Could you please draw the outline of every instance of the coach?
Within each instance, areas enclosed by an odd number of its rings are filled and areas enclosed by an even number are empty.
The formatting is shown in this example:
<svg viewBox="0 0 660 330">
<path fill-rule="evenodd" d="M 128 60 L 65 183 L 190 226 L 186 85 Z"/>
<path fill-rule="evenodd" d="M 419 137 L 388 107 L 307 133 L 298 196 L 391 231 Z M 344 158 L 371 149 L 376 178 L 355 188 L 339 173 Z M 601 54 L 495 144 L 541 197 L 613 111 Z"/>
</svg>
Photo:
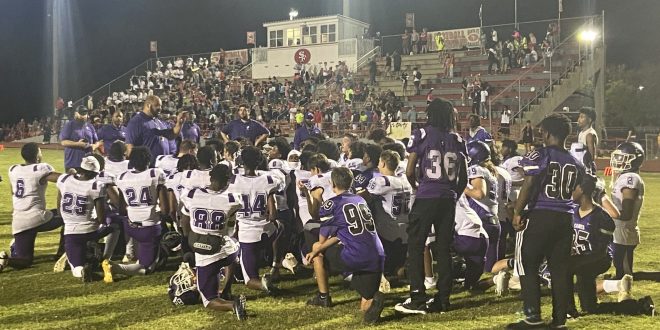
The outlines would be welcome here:
<svg viewBox="0 0 660 330">
<path fill-rule="evenodd" d="M 85 106 L 81 105 L 76 108 L 74 115 L 74 119 L 67 122 L 60 133 L 60 138 L 61 144 L 65 149 L 65 170 L 79 167 L 84 156 L 88 153 L 92 152 L 97 149 L 100 144 L 98 142 L 99 140 L 93 125 L 88 122 L 88 110 Z"/>
<path fill-rule="evenodd" d="M 180 134 L 183 123 L 186 119 L 186 112 L 184 111 L 178 114 L 176 122 L 174 126 L 170 128 L 162 121 L 158 117 L 162 109 L 162 102 L 160 98 L 156 96 L 151 95 L 146 97 L 142 112 L 137 113 L 128 123 L 126 130 L 127 155 L 130 155 L 133 147 L 144 146 L 150 150 L 152 158 L 153 165 L 157 156 L 170 154 L 176 150 L 170 150 L 169 140 L 174 139 Z"/>
<path fill-rule="evenodd" d="M 248 113 L 247 106 L 242 104 L 239 107 L 238 111 L 239 119 L 233 120 L 222 129 L 221 136 L 225 143 L 231 140 L 235 140 L 239 138 L 246 138 L 250 140 L 253 145 L 257 146 L 267 138 L 270 132 L 262 125 L 258 122 L 249 118 Z"/>
<path fill-rule="evenodd" d="M 112 122 L 101 127 L 98 132 L 98 137 L 103 143 L 103 151 L 106 155 L 108 153 L 112 144 L 117 140 L 122 141 L 126 141 L 126 128 L 123 124 L 123 113 L 119 110 L 115 110 L 112 116 Z"/>
<path fill-rule="evenodd" d="M 294 140 L 294 149 L 299 150 L 300 143 L 308 138 L 321 133 L 321 130 L 314 126 L 313 119 L 314 121 L 314 116 L 311 112 L 306 114 L 305 119 L 301 126 L 295 131 Z"/>
</svg>

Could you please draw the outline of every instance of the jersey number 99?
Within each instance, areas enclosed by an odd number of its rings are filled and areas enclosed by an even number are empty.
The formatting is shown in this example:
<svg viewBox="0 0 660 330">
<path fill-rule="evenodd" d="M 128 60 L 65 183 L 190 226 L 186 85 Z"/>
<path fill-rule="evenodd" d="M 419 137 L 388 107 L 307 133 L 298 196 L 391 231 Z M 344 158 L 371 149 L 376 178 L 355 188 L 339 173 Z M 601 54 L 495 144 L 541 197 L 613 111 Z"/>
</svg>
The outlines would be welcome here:
<svg viewBox="0 0 660 330">
<path fill-rule="evenodd" d="M 345 204 L 343 208 L 344 217 L 349 225 L 349 232 L 354 236 L 360 235 L 366 230 L 369 232 L 375 232 L 375 227 L 372 215 L 366 204 Z"/>
</svg>

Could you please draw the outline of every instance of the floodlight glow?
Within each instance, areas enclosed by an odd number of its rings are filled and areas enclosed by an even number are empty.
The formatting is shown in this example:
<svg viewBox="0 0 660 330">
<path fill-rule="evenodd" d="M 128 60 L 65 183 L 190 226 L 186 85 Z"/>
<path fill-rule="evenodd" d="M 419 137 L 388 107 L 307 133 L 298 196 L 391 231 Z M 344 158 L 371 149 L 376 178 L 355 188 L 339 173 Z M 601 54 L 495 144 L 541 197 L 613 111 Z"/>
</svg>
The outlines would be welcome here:
<svg viewBox="0 0 660 330">
<path fill-rule="evenodd" d="M 579 36 L 582 41 L 587 41 L 592 42 L 596 39 L 597 35 L 597 32 L 593 30 L 584 30 L 586 31 L 582 31 Z"/>
<path fill-rule="evenodd" d="M 291 11 L 289 13 L 290 20 L 292 20 L 296 17 L 297 17 L 299 13 L 298 12 L 297 10 L 293 9 L 291 9 Z"/>
</svg>

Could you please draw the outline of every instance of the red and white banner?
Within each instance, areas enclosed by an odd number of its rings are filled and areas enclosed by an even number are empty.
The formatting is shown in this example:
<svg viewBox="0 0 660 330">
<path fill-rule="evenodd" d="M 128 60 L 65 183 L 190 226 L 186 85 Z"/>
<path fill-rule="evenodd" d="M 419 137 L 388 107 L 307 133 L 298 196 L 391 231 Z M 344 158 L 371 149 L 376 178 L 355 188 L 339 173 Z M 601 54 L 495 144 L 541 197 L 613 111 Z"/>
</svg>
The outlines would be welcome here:
<svg viewBox="0 0 660 330">
<path fill-rule="evenodd" d="M 235 65 L 238 61 L 244 65 L 248 63 L 248 49 L 241 49 L 239 50 L 235 50 L 220 52 L 215 52 L 211 53 L 210 61 L 215 64 L 219 63 L 219 62 L 224 54 L 224 64 L 229 65 L 230 60 Z"/>
</svg>

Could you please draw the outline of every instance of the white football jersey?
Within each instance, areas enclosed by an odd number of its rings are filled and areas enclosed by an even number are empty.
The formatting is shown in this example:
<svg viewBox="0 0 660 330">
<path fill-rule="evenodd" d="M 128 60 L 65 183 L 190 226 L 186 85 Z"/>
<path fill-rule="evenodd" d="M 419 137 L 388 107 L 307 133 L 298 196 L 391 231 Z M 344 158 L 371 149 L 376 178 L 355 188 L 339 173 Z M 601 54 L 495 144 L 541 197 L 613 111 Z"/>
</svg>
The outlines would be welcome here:
<svg viewBox="0 0 660 330">
<path fill-rule="evenodd" d="M 191 190 L 195 188 L 204 188 L 208 187 L 211 183 L 210 176 L 211 169 L 206 170 L 187 170 L 181 179 L 181 184 L 185 190 Z"/>
<path fill-rule="evenodd" d="M 181 197 L 181 194 L 185 187 L 182 182 L 184 178 L 188 171 L 183 172 L 179 172 L 172 174 L 165 179 L 165 184 L 166 189 L 170 190 L 174 193 L 176 201 L 179 201 Z"/>
<path fill-rule="evenodd" d="M 366 170 L 366 166 L 363 165 L 363 160 L 359 158 L 353 158 L 355 159 L 350 159 L 346 161 L 343 165 L 345 167 L 353 171 L 356 171 L 361 172 L 365 170 Z"/>
<path fill-rule="evenodd" d="M 104 198 L 104 185 L 95 179 L 85 181 L 79 180 L 74 175 L 64 174 L 58 177 L 57 186 L 61 194 L 61 199 L 59 208 L 64 224 L 64 234 L 83 234 L 96 231 L 100 225 L 94 218 L 96 217 L 95 206 L 95 201 L 100 198 Z"/>
<path fill-rule="evenodd" d="M 483 229 L 482 221 L 478 215 L 470 206 L 467 198 L 465 194 L 462 194 L 457 201 L 455 216 L 455 227 L 456 235 L 478 238 L 483 235 L 488 238 L 487 232 Z"/>
<path fill-rule="evenodd" d="M 158 187 L 165 184 L 165 174 L 161 169 L 153 168 L 141 172 L 129 171 L 122 174 L 117 178 L 117 187 L 122 192 L 124 200 L 126 203 L 128 217 L 131 222 L 140 223 L 144 226 L 156 225 L 160 223 L 160 210 L 158 204 Z"/>
<path fill-rule="evenodd" d="M 623 195 L 622 190 L 625 188 L 638 190 L 638 198 L 635 202 L 631 220 L 625 221 L 615 219 L 614 243 L 624 245 L 636 245 L 640 244 L 640 231 L 638 226 L 638 222 L 645 192 L 645 185 L 640 175 L 636 173 L 629 172 L 621 174 L 616 180 L 612 192 L 612 201 L 619 211 L 622 212 Z"/>
<path fill-rule="evenodd" d="M 521 156 L 514 156 L 505 160 L 500 166 L 501 167 L 507 170 L 510 175 L 512 182 L 518 182 L 524 180 L 524 174 L 523 167 L 519 164 L 523 157 Z"/>
<path fill-rule="evenodd" d="M 298 198 L 299 216 L 303 225 L 303 226 L 312 219 L 312 217 L 308 209 L 307 194 L 300 190 L 296 182 L 296 193 Z M 311 174 L 309 171 L 299 169 L 294 171 L 295 176 L 297 181 L 299 181 L 306 186 L 307 190 L 311 192 L 311 187 L 309 181 Z"/>
<path fill-rule="evenodd" d="M 255 176 L 237 175 L 233 177 L 227 190 L 230 202 L 237 202 L 241 203 L 241 207 L 236 214 L 236 219 L 238 223 L 238 236 L 239 242 L 246 243 L 252 243 L 260 241 L 263 233 L 270 234 L 275 230 L 274 226 L 267 226 L 272 224 L 268 221 L 266 213 L 268 196 L 275 193 L 280 190 L 284 184 L 271 175 L 265 174 Z"/>
<path fill-rule="evenodd" d="M 225 236 L 225 244 L 217 254 L 207 255 L 195 254 L 196 266 L 206 266 L 216 261 L 223 259 L 237 251 L 239 247 L 237 243 L 227 236 L 229 227 L 228 224 L 229 220 L 240 207 L 241 205 L 237 200 L 231 200 L 227 191 L 217 192 L 204 189 L 193 189 L 183 196 L 181 196 L 181 201 L 183 205 L 181 212 L 190 217 L 190 227 L 193 232 L 205 235 L 210 235 Z"/>
<path fill-rule="evenodd" d="M 335 168 L 340 167 L 340 164 L 336 161 L 333 159 L 328 159 L 328 163 L 330 164 L 330 169 L 334 169 Z"/>
<path fill-rule="evenodd" d="M 471 204 L 477 213 L 484 211 L 492 214 L 494 218 L 498 218 L 498 189 L 497 178 L 487 169 L 478 165 L 471 165 L 468 170 L 468 179 L 470 180 L 481 177 L 486 185 L 486 196 L 479 200 L 471 198 L 469 199 L 475 204 Z M 482 210 L 475 209 L 480 207 Z"/>
<path fill-rule="evenodd" d="M 40 184 L 40 180 L 54 171 L 53 167 L 45 163 L 40 164 L 20 165 L 15 165 L 9 168 L 9 176 L 12 192 L 13 215 L 12 226 L 12 234 L 16 234 L 37 227 L 53 218 L 53 214 L 46 207 L 45 193 L 48 183 Z"/>
<path fill-rule="evenodd" d="M 589 128 L 578 133 L 578 142 L 586 146 L 587 144 L 587 137 L 589 134 L 593 134 L 595 138 L 595 144 L 597 147 L 598 143 L 598 136 L 596 130 L 592 127 Z"/>
<path fill-rule="evenodd" d="M 235 167 L 235 163 L 234 161 L 230 161 L 226 159 L 225 159 L 221 161 L 217 164 L 223 164 L 227 166 L 232 172 Z"/>
<path fill-rule="evenodd" d="M 311 188 L 310 192 L 314 190 L 319 188 L 323 189 L 322 197 L 323 201 L 327 201 L 331 198 L 336 196 L 332 189 L 331 172 L 327 172 L 322 174 L 311 176 L 309 179 L 309 183 Z"/>
<path fill-rule="evenodd" d="M 376 207 L 374 214 L 374 218 L 377 231 L 380 236 L 389 241 L 394 241 L 399 237 L 405 245 L 407 238 L 406 230 L 408 222 L 408 216 L 414 202 L 414 196 L 412 188 L 406 177 L 401 175 L 397 176 L 390 176 L 380 175 L 371 179 L 367 187 L 367 191 L 373 196 L 380 199 L 380 207 Z"/>
<path fill-rule="evenodd" d="M 113 176 L 116 178 L 117 177 L 123 173 L 129 170 L 128 163 L 129 165 L 129 160 L 125 160 L 117 162 L 112 161 L 106 157 L 105 160 L 105 165 L 104 172 Z"/>
<path fill-rule="evenodd" d="M 51 165 L 44 163 L 39 164 L 15 165 L 9 168 L 9 177 L 11 185 L 14 215 L 18 212 L 27 212 L 33 210 L 46 210 L 45 192 L 48 184 L 40 184 L 40 180 L 54 171 L 54 169 Z"/>
<path fill-rule="evenodd" d="M 177 166 L 179 158 L 173 155 L 160 155 L 156 157 L 155 163 L 155 167 L 161 169 L 167 175 L 173 174 L 173 173 L 177 172 Z"/>
<path fill-rule="evenodd" d="M 512 186 L 512 182 L 511 177 L 506 169 L 499 167 L 495 167 L 498 173 L 497 177 L 498 201 L 498 219 L 501 221 L 505 221 L 509 217 L 506 205 L 509 201 L 509 197 L 511 196 Z"/>
<path fill-rule="evenodd" d="M 405 159 L 401 161 L 400 161 L 398 166 L 396 170 L 395 171 L 395 175 L 405 175 L 407 167 L 408 161 L 409 160 Z"/>
<path fill-rule="evenodd" d="M 286 194 L 286 190 L 289 186 L 291 182 L 290 171 L 288 167 L 288 163 L 282 160 L 278 159 L 274 159 L 269 161 L 268 165 L 269 169 L 268 174 L 272 175 L 278 179 L 279 181 L 283 183 L 282 190 L 279 191 L 274 195 L 277 208 L 278 211 L 288 210 L 288 200 Z"/>
</svg>

